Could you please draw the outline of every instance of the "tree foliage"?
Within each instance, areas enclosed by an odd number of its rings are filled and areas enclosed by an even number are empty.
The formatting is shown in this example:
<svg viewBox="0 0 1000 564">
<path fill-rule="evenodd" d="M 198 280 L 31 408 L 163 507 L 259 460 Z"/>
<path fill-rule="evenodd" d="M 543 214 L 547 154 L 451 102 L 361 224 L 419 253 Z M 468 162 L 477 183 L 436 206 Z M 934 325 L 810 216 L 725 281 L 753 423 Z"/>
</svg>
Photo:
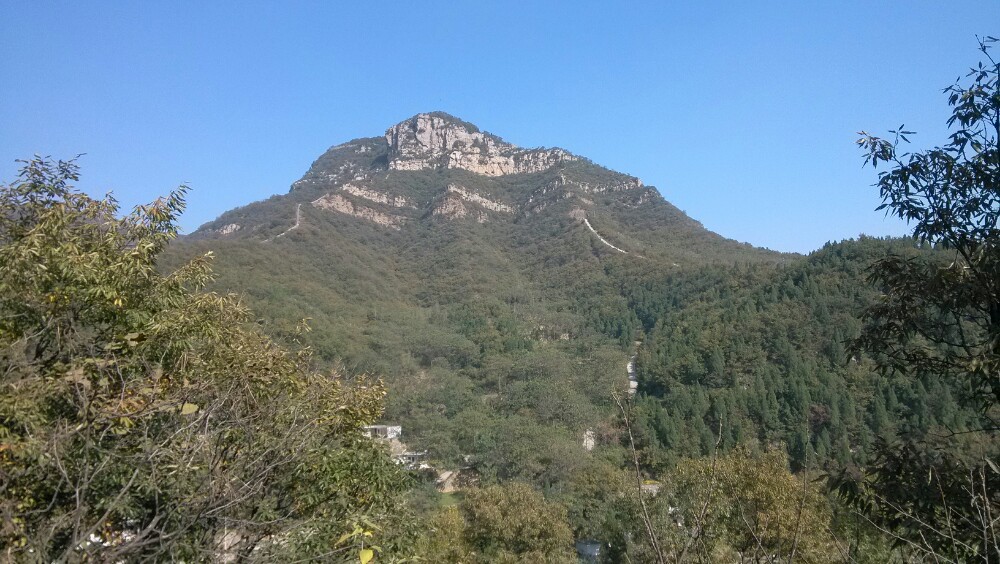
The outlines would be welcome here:
<svg viewBox="0 0 1000 564">
<path fill-rule="evenodd" d="M 424 545 L 427 552 L 423 555 L 436 561 L 499 562 L 574 562 L 573 536 L 567 521 L 566 509 L 558 503 L 547 501 L 541 493 L 521 481 L 468 490 L 457 511 L 454 507 L 445 509 L 432 519 L 431 535 Z"/>
<path fill-rule="evenodd" d="M 877 291 L 865 283 L 867 265 L 892 253 L 907 256 L 934 254 L 905 240 L 867 238 L 830 244 L 793 264 L 777 267 L 763 265 L 707 268 L 635 285 L 632 291 L 637 309 L 654 321 L 637 355 L 637 369 L 642 392 L 636 401 L 636 437 L 645 467 L 654 474 L 668 469 L 680 458 L 710 455 L 721 423 L 723 452 L 741 444 L 757 451 L 784 443 L 794 470 L 810 462 L 822 467 L 867 461 L 877 437 L 898 431 L 920 435 L 940 424 L 963 430 L 976 416 L 974 410 L 960 407 L 955 383 L 932 373 L 916 378 L 871 377 L 874 365 L 868 356 L 848 354 L 847 341 L 860 335 L 862 310 L 878 298 Z"/>
<path fill-rule="evenodd" d="M 686 523 L 697 523 L 699 512 L 708 507 L 701 521 L 698 544 L 710 548 L 708 554 L 718 555 L 719 551 L 734 550 L 746 561 L 755 562 L 789 559 L 805 562 L 834 562 L 842 559 L 830 530 L 831 513 L 826 500 L 816 486 L 808 482 L 808 475 L 794 476 L 789 470 L 786 456 L 778 450 L 755 456 L 742 448 L 715 459 L 688 460 L 679 465 L 673 483 L 683 511 L 681 518 Z"/>
<path fill-rule="evenodd" d="M 989 37 L 979 41 L 983 60 L 968 73 L 966 85 L 959 82 L 945 89 L 952 112 L 947 124 L 953 129 L 945 145 L 913 153 L 902 150 L 912 132 L 899 128 L 890 141 L 864 133 L 858 143 L 865 152 L 867 165 L 890 167 L 879 173 L 878 185 L 883 202 L 880 208 L 911 223 L 916 241 L 937 248 L 939 253 L 910 256 L 892 255 L 872 265 L 870 279 L 881 292 L 879 300 L 864 313 L 864 328 L 854 347 L 871 356 L 883 373 L 895 378 L 922 381 L 937 377 L 953 383 L 961 403 L 979 413 L 967 430 L 937 427 L 936 433 L 883 435 L 871 463 L 860 472 L 847 470 L 834 477 L 831 484 L 861 515 L 894 539 L 896 545 L 920 558 L 948 561 L 995 560 L 1000 553 L 1000 541 L 995 522 L 1000 513 L 999 472 L 995 461 L 1000 449 L 996 412 L 1000 405 L 1000 154 L 1000 65 L 989 52 L 996 39 Z"/>
<path fill-rule="evenodd" d="M 544 561 L 548 562 L 573 561 L 572 547 L 573 537 L 567 522 L 565 507 L 546 501 L 543 496 L 529 485 L 517 481 L 506 484 L 469 491 L 462 508 L 467 520 L 470 543 L 488 562 L 503 557 L 512 560 Z"/>
<path fill-rule="evenodd" d="M 165 276 L 157 271 L 157 257 L 176 233 L 176 219 L 184 206 L 184 187 L 119 219 L 117 204 L 110 196 L 97 201 L 72 188 L 79 175 L 76 163 L 37 158 L 25 163 L 17 181 L 0 188 L 0 519 L 0 546 L 8 559 L 54 561 L 273 559 L 283 555 L 345 554 L 369 541 L 404 483 L 383 449 L 361 438 L 357 428 L 378 418 L 385 392 L 380 382 L 369 379 L 354 381 L 311 370 L 309 351 L 284 349 L 262 333 L 238 297 L 200 291 L 210 279 L 209 256 L 200 256 Z"/>
<path fill-rule="evenodd" d="M 885 368 L 911 374 L 932 373 L 962 381 L 969 390 L 968 398 L 987 412 L 1000 400 L 1000 204 L 1000 153 L 997 142 L 1000 131 L 1000 64 L 992 58 L 989 48 L 996 40 L 988 37 L 979 44 L 985 59 L 969 71 L 969 85 L 956 84 L 944 89 L 953 112 L 947 123 L 953 130 L 946 145 L 912 153 L 901 150 L 911 133 L 899 127 L 892 141 L 863 133 L 858 142 L 873 168 L 886 163 L 890 168 L 879 173 L 878 186 L 885 210 L 913 224 L 913 236 L 919 241 L 947 250 L 950 255 L 948 263 L 922 257 L 890 256 L 873 266 L 871 280 L 884 290 L 882 300 L 865 313 L 866 328 L 858 344 L 881 359 Z"/>
</svg>

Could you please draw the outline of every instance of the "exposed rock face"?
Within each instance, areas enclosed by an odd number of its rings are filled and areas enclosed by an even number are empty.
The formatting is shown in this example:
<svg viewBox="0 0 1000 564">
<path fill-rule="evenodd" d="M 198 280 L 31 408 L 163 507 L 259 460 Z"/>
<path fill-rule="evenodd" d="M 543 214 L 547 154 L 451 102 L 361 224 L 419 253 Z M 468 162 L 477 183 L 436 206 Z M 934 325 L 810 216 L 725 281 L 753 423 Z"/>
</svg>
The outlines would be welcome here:
<svg viewBox="0 0 1000 564">
<path fill-rule="evenodd" d="M 216 230 L 216 233 L 222 236 L 229 235 L 241 229 L 241 225 L 234 223 L 229 224 L 225 225 Z"/>
<path fill-rule="evenodd" d="M 495 212 L 513 213 L 514 209 L 510 206 L 490 199 L 475 193 L 455 184 L 448 185 L 447 191 L 456 195 L 463 200 L 473 203 Z"/>
<path fill-rule="evenodd" d="M 346 182 L 353 182 L 365 180 L 374 172 L 384 170 L 387 145 L 384 138 L 379 137 L 356 139 L 356 140 L 331 147 L 316 160 L 302 178 L 290 185 L 292 190 L 315 188 L 327 190 L 338 187 Z"/>
<path fill-rule="evenodd" d="M 441 216 L 448 219 L 457 219 L 462 218 L 468 215 L 468 209 L 459 198 L 449 196 L 442 200 L 432 211 L 432 216 Z"/>
<path fill-rule="evenodd" d="M 576 157 L 560 149 L 540 149 L 524 150 L 491 135 L 483 133 L 457 120 L 433 114 L 420 114 L 388 129 L 385 135 L 389 148 L 389 168 L 395 170 L 418 170 L 436 168 L 449 168 L 462 169 L 488 176 L 496 176 L 543 171 L 565 161 L 576 160 Z"/>
<path fill-rule="evenodd" d="M 592 183 L 579 181 L 568 178 L 561 173 L 558 178 L 542 189 L 540 193 L 544 193 L 554 189 L 565 189 L 572 188 L 587 193 L 621 192 L 640 188 L 644 185 L 641 180 L 635 177 L 621 175 L 623 177 L 613 181 L 600 183 Z"/>
<path fill-rule="evenodd" d="M 627 204 L 635 206 L 641 206 L 651 201 L 656 199 L 658 195 L 654 189 L 646 189 L 636 197 L 632 198 Z"/>
<path fill-rule="evenodd" d="M 330 210 L 371 221 L 377 224 L 399 230 L 401 225 L 405 222 L 405 218 L 380 212 L 374 209 L 363 206 L 357 205 L 338 194 L 327 194 L 313 201 L 312 205 L 320 209 Z"/>
<path fill-rule="evenodd" d="M 538 213 L 553 203 L 570 198 L 576 198 L 582 203 L 590 206 L 594 205 L 594 200 L 587 196 L 605 193 L 621 193 L 642 191 L 643 195 L 629 197 L 628 205 L 636 206 L 644 204 L 649 201 L 651 197 L 645 193 L 656 191 L 651 189 L 643 189 L 643 184 L 641 180 L 635 177 L 621 174 L 617 174 L 594 181 L 584 181 L 578 177 L 568 176 L 561 171 L 554 179 L 535 189 L 527 201 L 523 211 L 528 215 Z"/>
<path fill-rule="evenodd" d="M 402 196 L 391 196 L 387 194 L 359 186 L 351 183 L 347 183 L 342 188 L 342 190 L 355 196 L 379 203 L 401 208 L 408 208 L 417 209 L 409 200 Z"/>
<path fill-rule="evenodd" d="M 490 217 L 488 211 L 507 214 L 514 214 L 514 208 L 508 205 L 483 196 L 456 184 L 450 184 L 447 188 L 445 196 L 432 210 L 432 215 L 444 217 L 448 219 L 457 219 L 472 215 L 480 223 L 486 223 Z"/>
<path fill-rule="evenodd" d="M 638 178 L 610 170 L 557 148 L 522 149 L 457 118 L 441 112 L 421 113 L 389 128 L 383 136 L 360 138 L 331 147 L 315 160 L 302 178 L 291 185 L 291 190 L 300 192 L 296 202 L 362 219 L 397 230 L 430 218 L 498 223 L 515 222 L 544 212 L 545 208 L 575 206 L 588 210 L 615 203 L 631 209 L 662 199 L 654 189 L 646 188 Z M 270 242 L 297 228 L 303 219 L 297 207 L 296 223 L 276 236 L 274 228 L 235 210 L 200 231 L 204 234 L 217 237 L 241 238 L 260 235 Z M 472 180 L 471 175 L 491 177 Z"/>
</svg>

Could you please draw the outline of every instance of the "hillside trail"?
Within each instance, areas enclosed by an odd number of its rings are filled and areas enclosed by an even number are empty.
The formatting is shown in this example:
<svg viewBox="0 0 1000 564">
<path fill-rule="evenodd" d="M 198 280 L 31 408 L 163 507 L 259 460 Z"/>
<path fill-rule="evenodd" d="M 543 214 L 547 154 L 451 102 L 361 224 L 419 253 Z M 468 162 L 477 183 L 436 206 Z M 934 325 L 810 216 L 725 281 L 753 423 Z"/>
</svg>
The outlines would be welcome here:
<svg viewBox="0 0 1000 564">
<path fill-rule="evenodd" d="M 301 210 L 302 205 L 303 204 L 299 203 L 296 208 L 296 217 L 294 225 L 290 227 L 281 233 L 272 238 L 266 239 L 262 242 L 270 242 L 278 238 L 282 237 L 292 231 L 298 228 L 301 224 L 301 217 L 302 219 Z"/>
<path fill-rule="evenodd" d="M 642 344 L 641 339 L 634 342 L 634 351 L 626 365 L 626 369 L 629 385 L 628 392 L 631 397 L 635 395 L 638 385 L 635 366 L 635 362 L 638 355 L 638 351 Z M 615 250 L 624 254 L 630 254 L 638 258 L 646 258 L 639 255 L 630 253 L 613 245 L 599 234 L 592 226 L 587 218 L 583 216 L 582 220 L 585 226 L 603 243 L 607 246 Z"/>
<path fill-rule="evenodd" d="M 629 401 L 631 401 L 637 391 L 638 386 L 637 375 L 635 364 L 638 354 L 639 349 L 643 343 L 640 339 L 633 342 L 634 350 L 626 365 L 626 373 L 628 381 L 628 389 Z M 596 443 L 594 430 L 589 428 L 584 432 L 582 445 L 585 450 L 590 451 L 593 449 Z"/>
<path fill-rule="evenodd" d="M 629 252 L 615 246 L 608 241 L 604 238 L 593 228 L 588 219 L 584 217 L 583 222 L 590 231 L 603 243 L 607 246 L 615 250 L 624 254 L 629 254 Z"/>
<path fill-rule="evenodd" d="M 636 258 L 645 259 L 645 257 L 622 249 L 612 244 L 596 231 L 596 230 L 585 216 L 580 218 L 585 226 L 605 245 L 618 252 L 636 257 Z"/>
<path fill-rule="evenodd" d="M 639 348 L 642 345 L 642 341 L 634 341 L 634 351 L 629 360 L 626 366 L 626 370 L 629 384 L 629 395 L 632 396 L 636 393 L 638 385 L 637 378 L 637 373 L 635 364 L 638 354 Z"/>
<path fill-rule="evenodd" d="M 626 373 L 628 381 L 628 395 L 631 401 L 638 389 L 637 373 L 635 365 L 639 350 L 642 344 L 642 340 L 635 340 L 633 352 L 626 365 Z M 608 241 L 596 231 L 585 216 L 581 217 L 577 216 L 583 223 L 602 243 L 618 252 L 636 257 L 644 260 L 645 257 L 624 250 L 612 244 Z M 585 450 L 589 451 L 593 449 L 595 443 L 593 429 L 587 429 L 584 434 L 583 441 L 583 446 Z"/>
</svg>

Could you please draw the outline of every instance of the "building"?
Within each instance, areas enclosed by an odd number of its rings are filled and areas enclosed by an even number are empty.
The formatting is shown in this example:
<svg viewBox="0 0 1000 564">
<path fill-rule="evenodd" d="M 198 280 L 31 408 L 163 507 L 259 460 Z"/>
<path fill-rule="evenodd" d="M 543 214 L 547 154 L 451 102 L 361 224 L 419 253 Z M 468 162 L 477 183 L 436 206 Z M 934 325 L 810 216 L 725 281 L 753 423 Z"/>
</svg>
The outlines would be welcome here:
<svg viewBox="0 0 1000 564">
<path fill-rule="evenodd" d="M 371 438 L 376 439 L 383 439 L 387 440 L 392 439 L 399 439 L 402 433 L 401 426 L 385 425 L 369 425 L 362 427 L 363 432 Z"/>
</svg>

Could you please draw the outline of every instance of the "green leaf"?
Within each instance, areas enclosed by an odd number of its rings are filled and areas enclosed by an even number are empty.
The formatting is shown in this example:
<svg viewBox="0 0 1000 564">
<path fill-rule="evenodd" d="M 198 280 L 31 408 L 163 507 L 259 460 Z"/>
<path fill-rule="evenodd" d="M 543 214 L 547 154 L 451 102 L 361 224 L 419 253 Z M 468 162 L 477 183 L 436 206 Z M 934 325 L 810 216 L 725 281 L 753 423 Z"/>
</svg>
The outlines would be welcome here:
<svg viewBox="0 0 1000 564">
<path fill-rule="evenodd" d="M 992 461 L 991 459 L 987 458 L 984 459 L 989 466 L 995 473 L 1000 474 L 1000 468 L 998 468 L 997 464 Z"/>
</svg>

